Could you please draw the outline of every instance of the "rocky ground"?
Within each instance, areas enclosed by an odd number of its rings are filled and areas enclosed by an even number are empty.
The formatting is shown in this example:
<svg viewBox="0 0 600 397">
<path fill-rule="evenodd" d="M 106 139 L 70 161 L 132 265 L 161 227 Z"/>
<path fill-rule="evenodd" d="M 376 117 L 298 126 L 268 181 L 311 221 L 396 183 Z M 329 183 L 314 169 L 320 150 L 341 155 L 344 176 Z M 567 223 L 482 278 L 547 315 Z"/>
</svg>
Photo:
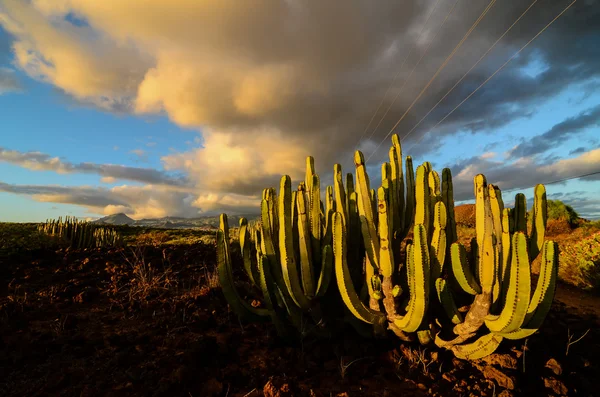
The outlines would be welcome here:
<svg viewBox="0 0 600 397">
<path fill-rule="evenodd" d="M 170 245 L 139 249 L 70 251 L 46 249 L 0 257 L 0 396 L 213 396 L 242 397 L 271 396 L 535 396 L 554 395 L 597 396 L 597 381 L 600 377 L 600 357 L 599 299 L 564 285 L 559 285 L 556 301 L 542 330 L 526 341 L 504 342 L 498 352 L 485 359 L 470 363 L 458 360 L 446 351 L 403 343 L 393 336 L 386 340 L 368 340 L 357 336 L 351 328 L 332 340 L 302 341 L 296 345 L 286 345 L 279 340 L 270 324 L 243 324 L 230 312 L 218 286 L 214 271 L 214 245 L 196 244 L 192 246 Z"/>
</svg>

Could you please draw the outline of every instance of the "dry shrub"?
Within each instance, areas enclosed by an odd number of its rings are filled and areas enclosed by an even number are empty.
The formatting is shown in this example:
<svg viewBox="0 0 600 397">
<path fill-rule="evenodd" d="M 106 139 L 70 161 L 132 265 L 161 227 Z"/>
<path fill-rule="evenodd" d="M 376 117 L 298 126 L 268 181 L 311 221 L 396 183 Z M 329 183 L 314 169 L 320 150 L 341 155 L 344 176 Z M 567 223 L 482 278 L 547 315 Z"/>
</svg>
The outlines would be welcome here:
<svg viewBox="0 0 600 397">
<path fill-rule="evenodd" d="M 140 234 L 136 237 L 136 241 L 139 245 L 148 246 L 152 246 L 156 247 L 161 245 L 165 243 L 170 240 L 170 236 L 167 233 L 155 231 L 156 232 L 148 232 Z"/>
<path fill-rule="evenodd" d="M 563 219 L 550 219 L 547 221 L 546 232 L 546 236 L 556 236 L 571 233 L 572 229 L 571 224 L 567 220 Z"/>
<path fill-rule="evenodd" d="M 565 245 L 560 254 L 559 273 L 560 278 L 566 281 L 584 289 L 593 291 L 600 292 L 600 231 L 578 241 L 573 244 Z"/>
<path fill-rule="evenodd" d="M 177 284 L 176 274 L 172 271 L 172 266 L 167 266 L 166 251 L 163 250 L 162 266 L 158 266 L 145 258 L 144 251 L 139 247 L 131 250 L 131 255 L 124 258 L 129 265 L 132 272 L 132 276 L 129 280 L 128 285 L 129 296 L 130 300 L 144 300 L 151 294 L 164 292 Z"/>
<path fill-rule="evenodd" d="M 476 219 L 475 204 L 466 204 L 460 205 L 455 207 L 455 220 L 457 225 L 469 227 L 475 227 L 476 223 Z"/>
</svg>

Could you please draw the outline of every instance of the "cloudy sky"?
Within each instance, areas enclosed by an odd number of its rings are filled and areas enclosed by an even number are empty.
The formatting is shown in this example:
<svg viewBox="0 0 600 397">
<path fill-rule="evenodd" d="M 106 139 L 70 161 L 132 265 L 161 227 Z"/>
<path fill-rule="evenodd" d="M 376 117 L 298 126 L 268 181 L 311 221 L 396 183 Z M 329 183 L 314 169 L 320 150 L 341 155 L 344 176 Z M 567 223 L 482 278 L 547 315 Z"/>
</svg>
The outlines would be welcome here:
<svg viewBox="0 0 600 397">
<path fill-rule="evenodd" d="M 258 198 L 263 187 L 276 186 L 282 173 L 301 179 L 307 154 L 314 156 L 324 184 L 330 184 L 333 163 L 341 163 L 345 171 L 352 171 L 352 153 L 357 147 L 366 154 L 374 182 L 388 151 L 391 131 L 399 133 L 405 153 L 413 156 L 415 164 L 430 160 L 438 171 L 449 166 L 455 178 L 455 200 L 472 199 L 472 177 L 481 172 L 504 190 L 519 188 L 531 197 L 532 186 L 600 171 L 600 5 L 596 0 L 549 0 L 505 1 L 483 0 L 253 0 L 0 0 L 0 221 L 36 221 L 67 214 L 90 218 L 121 212 L 135 218 L 257 211 Z M 600 219 L 600 174 L 547 185 L 549 196 L 570 203 L 583 216 Z M 506 191 L 505 202 L 510 203 L 517 190 Z"/>
</svg>

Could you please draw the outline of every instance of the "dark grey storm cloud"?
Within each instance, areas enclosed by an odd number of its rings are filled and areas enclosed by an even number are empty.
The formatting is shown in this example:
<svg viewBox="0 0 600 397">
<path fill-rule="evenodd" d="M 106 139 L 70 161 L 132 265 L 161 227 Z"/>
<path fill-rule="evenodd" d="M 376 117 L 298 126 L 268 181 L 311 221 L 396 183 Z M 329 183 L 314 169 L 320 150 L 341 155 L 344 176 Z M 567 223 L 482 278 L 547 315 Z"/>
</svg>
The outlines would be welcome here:
<svg viewBox="0 0 600 397">
<path fill-rule="evenodd" d="M 47 196 L 52 198 L 51 202 L 57 202 L 65 204 L 72 204 L 93 207 L 104 207 L 109 205 L 126 206 L 126 202 L 114 197 L 108 190 L 100 188 L 72 187 L 45 185 L 17 185 L 0 182 L 0 191 L 10 193 L 24 195 L 30 195 L 36 197 Z"/>
<path fill-rule="evenodd" d="M 39 152 L 22 152 L 4 149 L 0 146 L 0 160 L 34 170 L 51 170 L 56 172 L 73 173 L 84 173 L 97 174 L 103 177 L 108 177 L 123 180 L 135 181 L 143 183 L 176 186 L 187 186 L 188 182 L 187 178 L 183 176 L 174 176 L 158 170 L 149 168 L 132 167 L 112 164 L 80 163 L 73 163 L 54 158 L 47 154 Z"/>
</svg>

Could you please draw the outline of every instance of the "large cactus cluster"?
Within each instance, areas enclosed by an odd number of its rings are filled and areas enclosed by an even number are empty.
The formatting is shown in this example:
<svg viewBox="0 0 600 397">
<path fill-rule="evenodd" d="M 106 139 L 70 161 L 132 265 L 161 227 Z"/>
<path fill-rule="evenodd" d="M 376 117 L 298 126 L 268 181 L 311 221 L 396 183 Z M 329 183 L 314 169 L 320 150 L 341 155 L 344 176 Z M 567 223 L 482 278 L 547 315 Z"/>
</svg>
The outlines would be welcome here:
<svg viewBox="0 0 600 397">
<path fill-rule="evenodd" d="M 536 186 L 531 234 L 527 234 L 525 195 L 517 193 L 514 209 L 505 209 L 499 188 L 488 183 L 482 174 L 474 178 L 476 205 L 476 235 L 471 244 L 470 256 L 457 240 L 451 171 L 445 168 L 440 176 L 427 161 L 414 170 L 410 155 L 403 159 L 398 135 L 393 135 L 388 161 L 381 167 L 381 184 L 376 190 L 372 188 L 362 152 L 356 151 L 354 159 L 356 173 L 343 176 L 340 164 L 334 165 L 333 186 L 327 186 L 322 200 L 320 177 L 315 173 L 313 159 L 308 157 L 305 179 L 292 191 L 290 176 L 282 176 L 278 193 L 274 188 L 265 189 L 262 196 L 260 221 L 251 226 L 241 218 L 239 243 L 245 271 L 250 281 L 263 298 L 262 306 L 252 305 L 236 288 L 234 283 L 227 217 L 223 213 L 217 237 L 219 277 L 225 296 L 235 313 L 248 320 L 270 319 L 281 336 L 305 335 L 309 330 L 321 334 L 333 332 L 346 321 L 364 335 L 385 336 L 390 331 L 403 340 L 437 345 L 450 350 L 459 358 L 476 359 L 492 353 L 503 339 L 518 339 L 530 336 L 541 326 L 553 299 L 558 267 L 556 243 L 543 240 L 546 221 L 546 198 L 544 185 Z M 541 255 L 540 275 L 535 290 L 531 296 L 531 263 Z"/>
<path fill-rule="evenodd" d="M 39 231 L 53 236 L 57 236 L 62 239 L 69 242 L 71 248 L 116 247 L 121 246 L 123 242 L 121 236 L 115 229 L 108 227 L 96 225 L 89 222 L 81 221 L 74 217 L 65 216 L 64 220 L 61 216 L 57 219 L 48 220 L 37 227 Z"/>
</svg>

